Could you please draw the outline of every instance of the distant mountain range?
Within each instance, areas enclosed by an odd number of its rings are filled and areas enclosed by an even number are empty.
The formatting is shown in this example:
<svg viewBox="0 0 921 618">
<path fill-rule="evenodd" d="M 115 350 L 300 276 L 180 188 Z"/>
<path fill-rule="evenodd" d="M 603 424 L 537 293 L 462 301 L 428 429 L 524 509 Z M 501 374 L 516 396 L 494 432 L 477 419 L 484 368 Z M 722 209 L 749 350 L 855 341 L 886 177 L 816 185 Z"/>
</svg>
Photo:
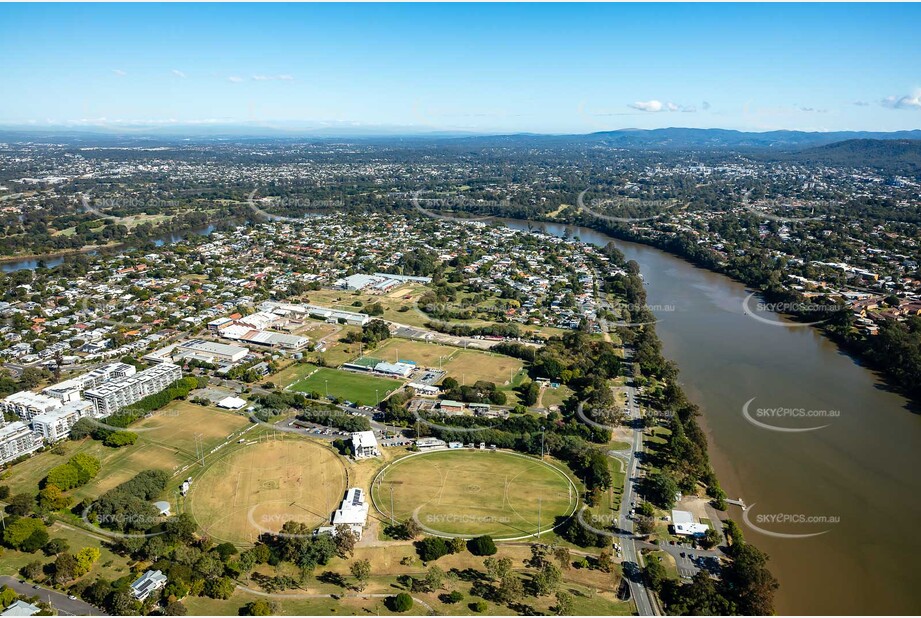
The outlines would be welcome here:
<svg viewBox="0 0 921 618">
<path fill-rule="evenodd" d="M 796 150 L 850 140 L 921 140 L 921 130 L 890 132 L 871 132 L 851 131 L 829 132 L 778 131 L 762 132 L 747 132 L 723 129 L 664 128 L 660 129 L 625 129 L 579 135 L 553 135 L 521 134 L 456 138 L 473 143 L 492 143 L 510 145 L 517 142 L 533 145 L 556 143 L 577 143 L 596 144 L 625 149 L 687 150 L 729 149 L 734 150 Z"/>
<path fill-rule="evenodd" d="M 127 124 L 77 125 L 37 127 L 22 125 L 0 125 L 0 139 L 15 141 L 32 139 L 43 140 L 56 138 L 77 141 L 92 141 L 107 137 L 113 140 L 158 140 L 171 141 L 183 139 L 219 140 L 234 139 L 388 139 L 467 141 L 471 145 L 512 145 L 595 144 L 628 149 L 757 149 L 790 150 L 814 147 L 849 140 L 921 140 L 921 130 L 889 132 L 844 131 L 832 132 L 775 131 L 763 132 L 747 132 L 724 129 L 666 128 L 658 129 L 624 129 L 584 134 L 546 134 L 528 133 L 506 134 L 480 134 L 458 131 L 421 130 L 417 127 L 366 125 L 358 123 L 330 123 L 280 122 L 274 123 Z"/>
<path fill-rule="evenodd" d="M 556 135 L 524 133 L 500 135 L 476 135 L 447 132 L 420 133 L 417 129 L 340 123 L 332 125 L 301 123 L 279 123 L 274 125 L 246 124 L 79 126 L 35 128 L 0 126 L 0 141 L 26 141 L 66 143 L 81 146 L 124 147 L 147 147 L 198 142 L 259 142 L 336 141 L 399 144 L 409 147 L 425 145 L 472 151 L 481 148 L 554 148 L 599 146 L 629 150 L 741 153 L 760 160 L 797 161 L 821 164 L 867 166 L 891 173 L 921 174 L 921 130 L 886 132 L 847 131 L 827 132 L 782 131 L 750 132 L 722 129 L 665 128 L 661 129 L 625 129 L 585 134 Z"/>
</svg>

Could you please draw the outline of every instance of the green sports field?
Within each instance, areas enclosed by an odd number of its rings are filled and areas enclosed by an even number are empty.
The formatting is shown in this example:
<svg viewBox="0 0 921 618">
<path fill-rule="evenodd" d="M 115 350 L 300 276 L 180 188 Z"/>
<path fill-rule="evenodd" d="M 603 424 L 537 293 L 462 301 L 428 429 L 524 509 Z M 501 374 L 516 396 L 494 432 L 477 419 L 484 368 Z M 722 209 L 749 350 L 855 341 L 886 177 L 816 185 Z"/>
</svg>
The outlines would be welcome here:
<svg viewBox="0 0 921 618">
<path fill-rule="evenodd" d="M 399 521 L 414 517 L 429 534 L 469 537 L 488 534 L 497 539 L 511 539 L 548 531 L 560 517 L 569 516 L 578 504 L 578 492 L 571 486 L 569 478 L 561 469 L 537 459 L 508 452 L 458 449 L 437 451 L 409 456 L 396 461 L 382 471 L 374 481 L 372 491 L 375 505 L 385 518 L 390 518 L 391 494 L 394 519 Z"/>
<path fill-rule="evenodd" d="M 374 405 L 386 397 L 388 393 L 402 385 L 401 381 L 379 377 L 367 374 L 327 368 L 320 368 L 308 377 L 297 382 L 291 386 L 291 390 L 308 393 L 314 391 L 324 395 L 335 396 L 362 405 Z"/>
</svg>

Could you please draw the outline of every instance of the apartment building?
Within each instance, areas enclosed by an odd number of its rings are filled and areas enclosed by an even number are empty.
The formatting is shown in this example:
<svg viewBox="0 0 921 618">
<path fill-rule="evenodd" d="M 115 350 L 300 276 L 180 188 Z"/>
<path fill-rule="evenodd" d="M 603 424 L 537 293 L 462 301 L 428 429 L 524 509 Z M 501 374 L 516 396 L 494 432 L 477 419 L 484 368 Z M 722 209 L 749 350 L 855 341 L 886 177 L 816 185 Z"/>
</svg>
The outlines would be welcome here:
<svg viewBox="0 0 921 618">
<path fill-rule="evenodd" d="M 106 417 L 148 396 L 164 390 L 173 383 L 182 378 L 182 372 L 179 366 L 171 363 L 162 363 L 131 376 L 111 380 L 95 388 L 87 390 L 84 394 L 86 398 L 93 402 L 97 417 Z"/>
<path fill-rule="evenodd" d="M 70 430 L 79 419 L 86 417 L 93 417 L 95 413 L 95 407 L 93 403 L 87 400 L 76 400 L 49 412 L 35 416 L 31 419 L 33 431 L 39 434 L 48 442 L 56 442 L 69 436 Z"/>
<path fill-rule="evenodd" d="M 21 391 L 10 395 L 0 402 L 0 408 L 5 413 L 11 413 L 16 414 L 25 421 L 30 421 L 33 416 L 47 413 L 62 406 L 62 401 L 58 399 L 29 391 Z"/>
<path fill-rule="evenodd" d="M 11 461 L 40 449 L 43 445 L 42 435 L 33 432 L 24 422 L 17 421 L 0 426 L 0 465 Z"/>
</svg>

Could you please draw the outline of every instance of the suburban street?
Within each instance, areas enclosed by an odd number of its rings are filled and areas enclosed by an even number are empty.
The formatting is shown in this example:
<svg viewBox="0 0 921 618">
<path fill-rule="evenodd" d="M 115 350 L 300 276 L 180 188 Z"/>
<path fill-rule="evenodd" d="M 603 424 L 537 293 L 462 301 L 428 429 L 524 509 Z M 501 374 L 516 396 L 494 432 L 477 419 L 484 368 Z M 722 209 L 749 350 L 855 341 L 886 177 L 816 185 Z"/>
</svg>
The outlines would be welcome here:
<svg viewBox="0 0 921 618">
<path fill-rule="evenodd" d="M 98 615 L 107 615 L 101 610 L 79 599 L 73 600 L 63 593 L 40 586 L 36 588 L 30 583 L 20 583 L 19 579 L 8 576 L 0 576 L 0 585 L 5 585 L 14 590 L 20 595 L 29 597 L 36 596 L 42 601 L 51 603 L 60 615 L 74 615 L 79 616 Z"/>
</svg>

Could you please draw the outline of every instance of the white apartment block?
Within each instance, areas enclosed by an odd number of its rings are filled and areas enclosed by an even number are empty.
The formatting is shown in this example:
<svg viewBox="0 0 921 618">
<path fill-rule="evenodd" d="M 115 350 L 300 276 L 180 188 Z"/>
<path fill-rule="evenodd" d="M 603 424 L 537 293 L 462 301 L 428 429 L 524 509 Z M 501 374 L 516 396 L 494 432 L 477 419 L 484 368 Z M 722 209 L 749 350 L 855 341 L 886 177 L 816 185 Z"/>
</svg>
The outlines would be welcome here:
<svg viewBox="0 0 921 618">
<path fill-rule="evenodd" d="M 97 387 L 88 390 L 84 393 L 85 397 L 94 403 L 96 410 L 97 417 L 102 418 L 110 415 L 125 407 L 137 402 L 146 397 L 164 390 L 173 383 L 182 378 L 182 372 L 179 366 L 171 363 L 162 363 L 131 376 L 110 380 Z"/>
<path fill-rule="evenodd" d="M 58 399 L 41 394 L 34 393 L 30 391 L 22 391 L 10 395 L 0 402 L 0 408 L 5 413 L 14 413 L 21 417 L 24 421 L 30 421 L 33 416 L 49 412 L 62 406 L 62 401 Z"/>
<path fill-rule="evenodd" d="M 41 435 L 34 432 L 23 422 L 17 421 L 0 426 L 0 465 L 1 465 L 42 448 L 43 443 Z"/>
<path fill-rule="evenodd" d="M 97 387 L 106 382 L 113 379 L 134 376 L 138 370 L 132 365 L 120 362 L 116 362 L 101 366 L 88 373 L 66 380 L 43 389 L 43 394 L 59 399 L 64 402 L 77 401 L 84 391 L 91 388 Z"/>
<path fill-rule="evenodd" d="M 80 418 L 95 416 L 95 407 L 92 402 L 85 400 L 78 400 L 69 403 L 48 413 L 37 415 L 32 418 L 32 429 L 39 434 L 48 442 L 56 442 L 67 437 L 72 427 Z"/>
</svg>

